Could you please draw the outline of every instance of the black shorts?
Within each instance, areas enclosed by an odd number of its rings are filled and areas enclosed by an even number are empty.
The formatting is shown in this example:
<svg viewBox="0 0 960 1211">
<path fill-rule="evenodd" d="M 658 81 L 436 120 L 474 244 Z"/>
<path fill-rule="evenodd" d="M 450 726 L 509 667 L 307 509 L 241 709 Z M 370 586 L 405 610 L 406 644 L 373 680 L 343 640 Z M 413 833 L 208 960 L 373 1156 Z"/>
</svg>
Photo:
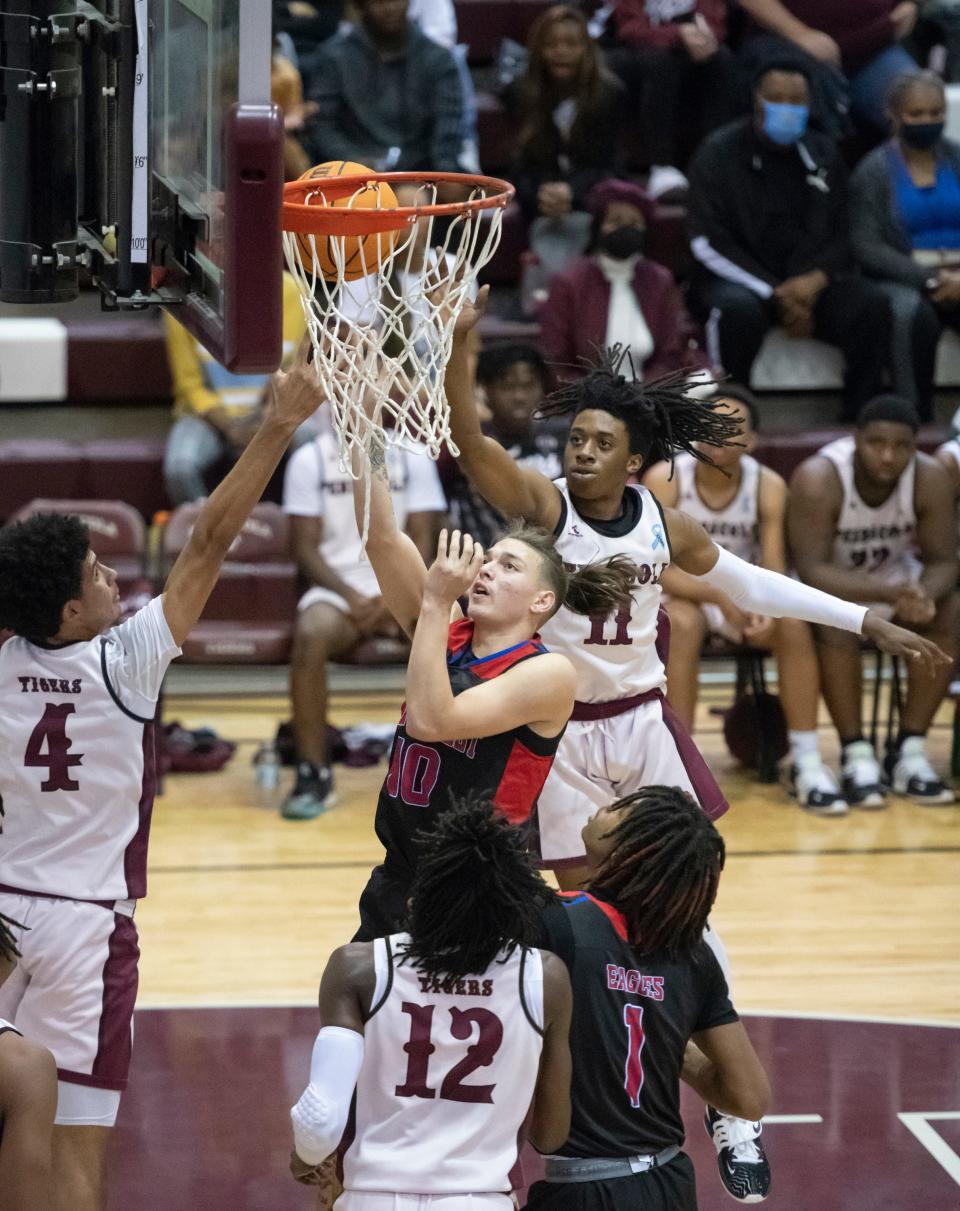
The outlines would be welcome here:
<svg viewBox="0 0 960 1211">
<path fill-rule="evenodd" d="M 530 1211 L 697 1211 L 696 1186 L 693 1164 L 683 1152 L 663 1166 L 627 1177 L 598 1181 L 559 1183 L 537 1182 L 530 1189 L 525 1207 Z"/>
<path fill-rule="evenodd" d="M 406 918 L 412 873 L 407 874 L 381 865 L 373 869 L 359 901 L 360 927 L 351 940 L 357 942 L 371 941 L 376 938 L 388 936 L 403 929 Z"/>
</svg>

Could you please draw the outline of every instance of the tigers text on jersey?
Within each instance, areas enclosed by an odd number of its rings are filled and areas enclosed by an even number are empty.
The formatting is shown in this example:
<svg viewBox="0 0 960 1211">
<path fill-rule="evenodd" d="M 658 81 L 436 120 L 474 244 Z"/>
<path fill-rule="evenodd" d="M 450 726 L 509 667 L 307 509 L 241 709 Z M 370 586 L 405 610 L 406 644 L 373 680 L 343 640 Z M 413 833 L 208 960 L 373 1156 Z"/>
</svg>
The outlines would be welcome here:
<svg viewBox="0 0 960 1211">
<path fill-rule="evenodd" d="M 158 596 L 126 622 L 95 638 L 55 648 L 41 647 L 15 635 L 0 650 L 0 887 L 81 900 L 112 900 L 142 897 L 146 889 L 146 852 L 155 785 L 154 712 L 163 676 L 171 660 L 178 654 Z"/>
<path fill-rule="evenodd" d="M 633 592 L 634 605 L 630 613 L 588 618 L 562 607 L 542 628 L 542 637 L 551 649 L 568 657 L 577 672 L 577 702 L 610 702 L 664 687 L 666 672 L 654 646 L 661 595 L 660 580 L 671 559 L 664 517 L 654 496 L 643 486 L 626 487 L 622 517 L 607 523 L 583 518 L 574 507 L 565 479 L 554 481 L 562 496 L 561 515 L 555 529 L 557 550 L 566 564 L 578 568 L 617 555 L 627 555 L 638 568 L 638 583 Z"/>
<path fill-rule="evenodd" d="M 858 494 L 854 480 L 855 440 L 851 435 L 833 441 L 818 452 L 833 464 L 841 483 L 843 498 L 834 536 L 833 562 L 838 568 L 882 574 L 889 570 L 899 569 L 914 551 L 916 519 L 914 497 L 916 473 L 916 458 L 912 459 L 887 499 L 881 505 L 873 507 L 865 503 Z"/>
<path fill-rule="evenodd" d="M 356 1134 L 343 1161 L 345 1189 L 427 1194 L 478 1194 L 510 1191 L 509 1173 L 517 1158 L 518 1135 L 535 1091 L 543 1039 L 543 970 L 539 950 L 515 950 L 509 957 L 499 956 L 484 973 L 441 984 L 400 959 L 409 935 L 399 934 L 373 941 L 376 981 L 371 1013 L 364 1027 L 364 1058 L 356 1090 Z"/>
<path fill-rule="evenodd" d="M 525 726 L 484 738 L 448 741 L 421 741 L 406 735 L 404 707 L 390 753 L 388 772 L 376 807 L 376 832 L 386 851 L 386 867 L 409 876 L 416 864 L 416 833 L 429 829 L 451 803 L 471 793 L 489 796 L 499 811 L 515 824 L 525 824 L 530 818 L 562 736 L 544 737 Z M 465 618 L 450 625 L 448 641 L 448 674 L 454 695 L 500 675 L 524 661 L 547 652 L 535 638 L 478 660 L 472 653 L 473 622 Z"/>
<path fill-rule="evenodd" d="M 655 1153 L 684 1141 L 679 1084 L 686 1044 L 693 1033 L 738 1021 L 720 965 L 708 944 L 701 940 L 689 955 L 674 960 L 665 954 L 638 955 L 628 942 L 625 918 L 611 905 L 583 892 L 562 894 L 561 902 L 546 909 L 541 945 L 557 954 L 568 966 L 574 991 L 570 1041 L 573 1062 L 571 1134 L 557 1154 L 573 1157 L 617 1157 Z"/>
<path fill-rule="evenodd" d="M 757 563 L 759 558 L 759 495 L 761 472 L 760 464 L 751 455 L 743 455 L 740 460 L 740 483 L 737 491 L 730 503 L 722 509 L 713 509 L 701 498 L 696 482 L 697 459 L 691 454 L 683 452 L 674 459 L 674 473 L 678 481 L 678 508 L 701 524 L 717 545 L 749 563 Z"/>
</svg>

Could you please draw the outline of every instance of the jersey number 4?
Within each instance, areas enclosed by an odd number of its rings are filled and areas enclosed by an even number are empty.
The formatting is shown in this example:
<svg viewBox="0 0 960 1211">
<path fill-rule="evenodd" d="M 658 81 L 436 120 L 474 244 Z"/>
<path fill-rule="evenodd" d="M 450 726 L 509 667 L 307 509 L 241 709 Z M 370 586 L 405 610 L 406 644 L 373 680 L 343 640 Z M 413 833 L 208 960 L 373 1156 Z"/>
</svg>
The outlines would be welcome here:
<svg viewBox="0 0 960 1211">
<path fill-rule="evenodd" d="M 49 775 L 41 784 L 40 790 L 44 792 L 63 790 L 73 791 L 79 789 L 79 783 L 70 776 L 70 767 L 81 764 L 83 755 L 69 753 L 72 743 L 66 734 L 66 720 L 75 710 L 75 703 L 59 704 L 47 703 L 43 715 L 31 733 L 24 755 L 24 766 L 29 767 L 46 767 Z"/>
<path fill-rule="evenodd" d="M 465 1085 L 462 1080 L 478 1069 L 491 1064 L 503 1041 L 503 1025 L 495 1014 L 483 1008 L 476 1007 L 464 1010 L 453 1007 L 449 1010 L 451 1016 L 450 1033 L 455 1040 L 470 1040 L 476 1025 L 479 1038 L 467 1047 L 465 1056 L 454 1065 L 441 1081 L 439 1099 L 465 1103 L 492 1103 L 495 1085 Z M 403 1048 L 408 1056 L 406 1080 L 394 1089 L 397 1097 L 437 1098 L 437 1090 L 427 1085 L 429 1060 L 436 1048 L 431 1039 L 435 1005 L 419 1005 L 404 1001 L 401 1009 L 411 1017 L 410 1038 Z"/>
<path fill-rule="evenodd" d="M 644 1075 L 641 1056 L 645 1041 L 643 1026 L 643 1006 L 629 1004 L 624 1006 L 624 1020 L 627 1032 L 627 1053 L 625 1067 L 625 1086 L 632 1108 L 637 1109 L 640 1103 L 640 1096 L 644 1080 Z"/>
</svg>

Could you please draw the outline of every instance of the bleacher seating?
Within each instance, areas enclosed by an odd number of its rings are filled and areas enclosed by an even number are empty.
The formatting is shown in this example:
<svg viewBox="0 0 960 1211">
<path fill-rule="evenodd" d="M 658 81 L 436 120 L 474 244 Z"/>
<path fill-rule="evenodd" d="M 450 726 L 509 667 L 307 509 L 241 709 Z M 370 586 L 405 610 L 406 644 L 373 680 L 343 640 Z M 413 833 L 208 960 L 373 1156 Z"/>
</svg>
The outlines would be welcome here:
<svg viewBox="0 0 960 1211">
<path fill-rule="evenodd" d="M 289 520 L 277 504 L 257 504 L 230 550 L 202 617 L 183 645 L 183 658 L 187 663 L 218 664 L 272 664 L 285 662 L 289 657 L 297 599 L 297 571 L 289 556 Z M 203 502 L 182 505 L 172 513 L 163 534 L 162 551 L 167 570 L 188 541 Z"/>
<path fill-rule="evenodd" d="M 455 0 L 459 42 L 468 46 L 468 61 L 473 66 L 488 64 L 494 60 L 501 42 L 506 37 L 526 46 L 530 27 L 539 14 L 551 5 L 552 0 Z"/>
</svg>

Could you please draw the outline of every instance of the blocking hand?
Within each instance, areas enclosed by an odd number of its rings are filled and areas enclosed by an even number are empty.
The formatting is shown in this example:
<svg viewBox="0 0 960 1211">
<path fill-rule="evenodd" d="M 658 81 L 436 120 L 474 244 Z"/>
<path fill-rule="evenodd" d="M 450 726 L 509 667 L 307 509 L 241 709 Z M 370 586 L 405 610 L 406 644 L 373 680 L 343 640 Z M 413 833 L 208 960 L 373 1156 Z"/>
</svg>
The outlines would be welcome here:
<svg viewBox="0 0 960 1211">
<path fill-rule="evenodd" d="M 439 535 L 436 558 L 428 571 L 424 587 L 424 599 L 431 597 L 440 603 L 452 605 L 473 583 L 483 564 L 485 551 L 470 535 L 455 529 L 450 535 L 444 528 Z"/>
</svg>

